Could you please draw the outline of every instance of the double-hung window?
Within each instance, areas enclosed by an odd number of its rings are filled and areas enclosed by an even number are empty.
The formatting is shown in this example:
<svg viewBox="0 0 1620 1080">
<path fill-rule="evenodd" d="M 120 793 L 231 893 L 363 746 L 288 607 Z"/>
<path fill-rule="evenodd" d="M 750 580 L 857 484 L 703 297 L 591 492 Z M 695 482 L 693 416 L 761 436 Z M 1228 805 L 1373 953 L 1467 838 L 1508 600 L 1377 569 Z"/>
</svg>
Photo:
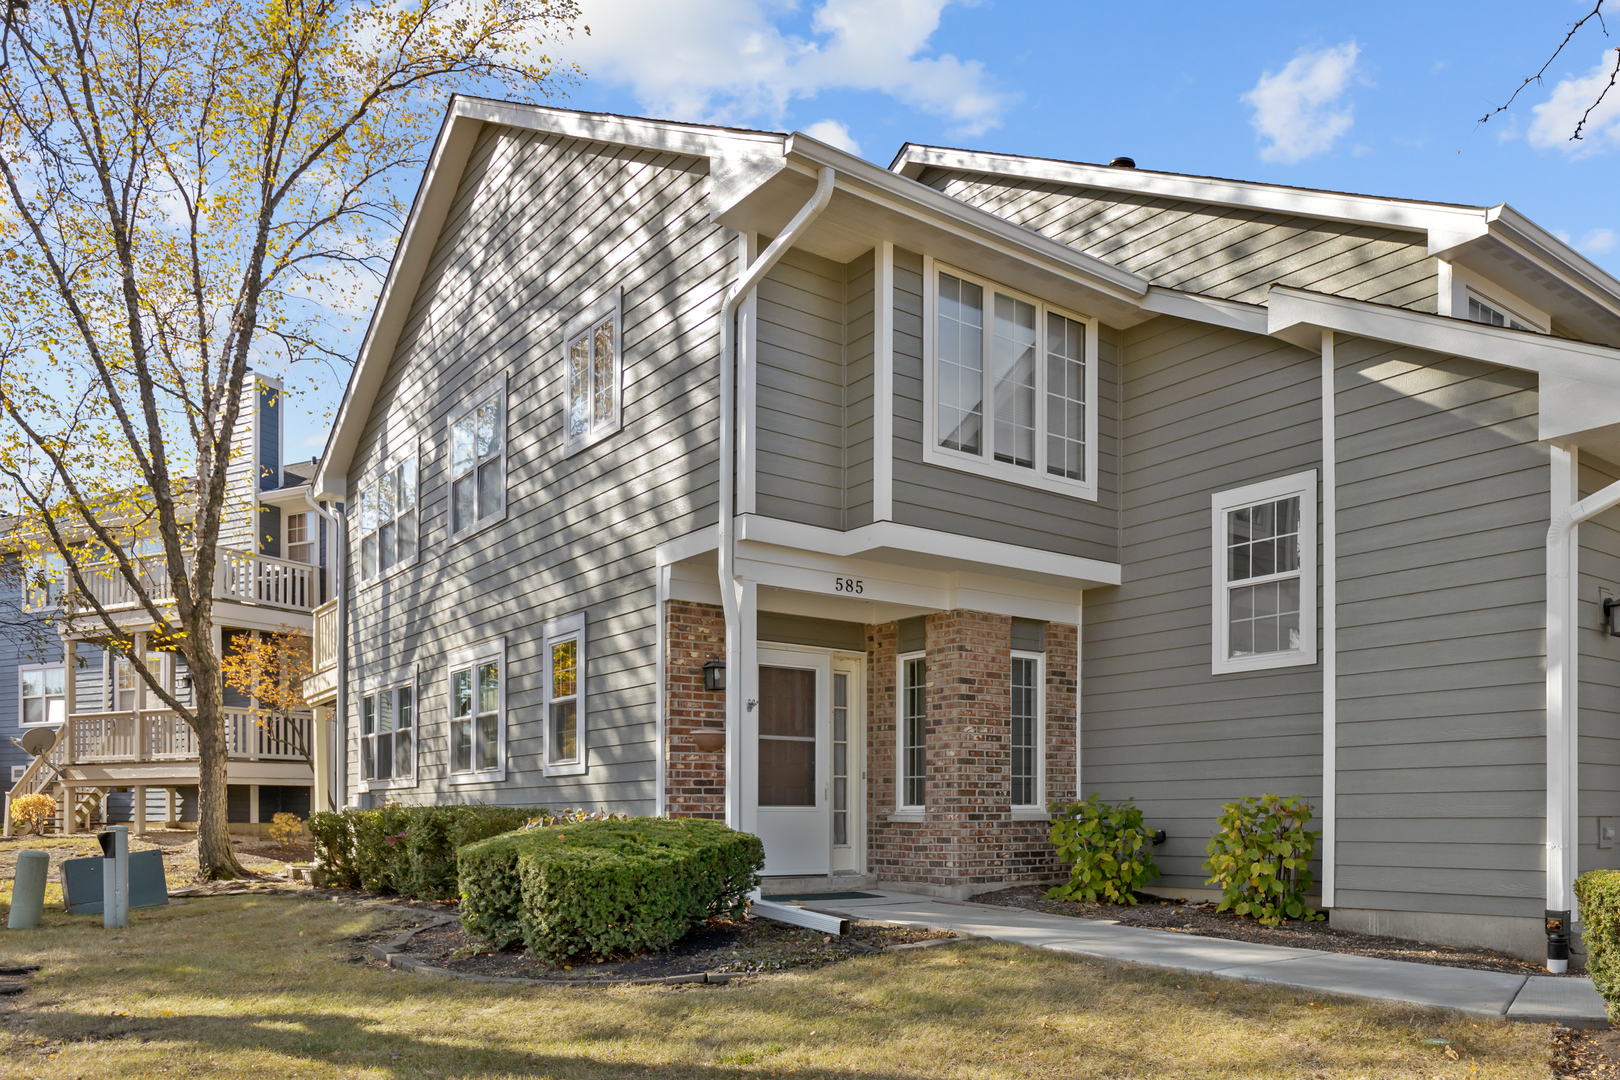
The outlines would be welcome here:
<svg viewBox="0 0 1620 1080">
<path fill-rule="evenodd" d="M 316 563 L 314 535 L 312 525 L 313 511 L 288 514 L 286 520 L 286 556 L 289 561 L 312 564 Z M 412 486 L 412 500 L 414 503 L 414 481 Z"/>
<path fill-rule="evenodd" d="M 925 461 L 1086 498 L 1096 496 L 1097 322 L 956 270 L 928 263 L 930 317 L 925 324 Z"/>
<path fill-rule="evenodd" d="M 545 775 L 582 775 L 587 771 L 588 761 L 586 741 L 586 649 L 585 616 L 582 611 L 550 623 L 545 627 L 545 650 L 546 676 L 544 713 L 546 720 L 545 751 Z"/>
<path fill-rule="evenodd" d="M 366 786 L 398 786 L 415 781 L 416 716 L 414 671 L 406 670 L 366 684 L 361 703 L 361 776 Z"/>
<path fill-rule="evenodd" d="M 449 430 L 451 457 L 451 536 L 459 537 L 504 519 L 506 511 L 506 395 L 504 378 L 498 378 L 484 385 L 450 415 Z"/>
<path fill-rule="evenodd" d="M 1316 659 L 1316 473 L 1311 471 L 1217 494 L 1212 499 L 1212 516 L 1214 587 L 1213 670 L 1216 674 L 1314 663 Z"/>
<path fill-rule="evenodd" d="M 565 454 L 573 454 L 619 430 L 622 422 L 622 386 L 621 293 L 616 289 L 569 322 L 565 334 L 564 378 L 566 391 Z"/>
<path fill-rule="evenodd" d="M 900 761 L 897 809 L 902 812 L 910 811 L 921 812 L 926 806 L 926 761 L 927 679 L 925 654 L 919 653 L 899 656 L 901 674 L 898 752 Z"/>
<path fill-rule="evenodd" d="M 413 453 L 389 460 L 378 476 L 362 488 L 359 493 L 360 575 L 362 581 L 376 580 L 398 567 L 414 562 L 417 554 L 418 520 L 417 493 L 417 458 Z M 306 553 L 310 546 L 307 521 L 301 534 Z M 289 556 L 292 551 L 291 541 L 292 533 L 289 528 Z"/>
<path fill-rule="evenodd" d="M 65 668 L 61 665 L 25 665 L 19 668 L 20 720 L 21 726 L 58 725 L 65 721 Z"/>
<path fill-rule="evenodd" d="M 504 639 L 497 638 L 456 654 L 451 659 L 448 694 L 450 772 L 452 783 L 505 780 L 505 658 Z"/>
<path fill-rule="evenodd" d="M 1011 802 L 1014 809 L 1041 810 L 1043 800 L 1042 749 L 1044 734 L 1044 658 L 1041 654 L 1014 651 L 1011 660 Z"/>
</svg>

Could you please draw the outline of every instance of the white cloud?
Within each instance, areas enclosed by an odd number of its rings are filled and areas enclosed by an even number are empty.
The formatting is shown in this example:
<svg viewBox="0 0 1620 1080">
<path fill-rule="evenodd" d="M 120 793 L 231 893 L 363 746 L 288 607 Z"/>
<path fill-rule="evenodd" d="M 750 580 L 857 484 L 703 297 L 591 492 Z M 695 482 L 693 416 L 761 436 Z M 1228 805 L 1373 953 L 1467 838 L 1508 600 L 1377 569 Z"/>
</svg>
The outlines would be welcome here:
<svg viewBox="0 0 1620 1080">
<path fill-rule="evenodd" d="M 1580 141 L 1571 138 L 1582 117 L 1607 86 L 1616 64 L 1620 50 L 1609 50 L 1585 76 L 1566 78 L 1557 83 L 1547 101 L 1533 107 L 1535 118 L 1526 135 L 1531 145 L 1543 149 L 1556 147 L 1574 156 L 1620 146 L 1620 84 L 1610 90 L 1601 104 L 1587 117 Z"/>
<path fill-rule="evenodd" d="M 827 144 L 857 156 L 861 154 L 859 143 L 850 134 L 848 126 L 844 123 L 833 119 L 823 119 L 803 129 L 805 134 Z"/>
<path fill-rule="evenodd" d="M 1317 51 L 1302 50 L 1279 72 L 1265 71 L 1254 88 L 1240 98 L 1256 110 L 1250 122 L 1269 143 L 1261 149 L 1261 160 L 1293 164 L 1325 152 L 1353 125 L 1352 106 L 1339 104 L 1350 83 L 1361 48 L 1353 40 Z"/>
<path fill-rule="evenodd" d="M 1590 231 L 1575 245 L 1578 250 L 1590 255 L 1600 255 L 1614 251 L 1620 244 L 1620 234 L 1609 228 L 1598 228 Z"/>
<path fill-rule="evenodd" d="M 884 93 L 907 105 L 951 120 L 962 134 L 977 134 L 998 125 L 1013 97 L 996 90 L 979 61 L 928 55 L 928 43 L 938 27 L 942 10 L 952 0 L 823 0 L 811 17 L 812 38 L 783 33 L 776 21 L 795 10 L 791 0 L 598 0 L 585 6 L 582 20 L 591 26 L 591 36 L 575 38 L 564 50 L 593 79 L 627 85 L 645 110 L 666 117 L 725 123 L 778 122 L 791 102 L 838 89 Z"/>
</svg>

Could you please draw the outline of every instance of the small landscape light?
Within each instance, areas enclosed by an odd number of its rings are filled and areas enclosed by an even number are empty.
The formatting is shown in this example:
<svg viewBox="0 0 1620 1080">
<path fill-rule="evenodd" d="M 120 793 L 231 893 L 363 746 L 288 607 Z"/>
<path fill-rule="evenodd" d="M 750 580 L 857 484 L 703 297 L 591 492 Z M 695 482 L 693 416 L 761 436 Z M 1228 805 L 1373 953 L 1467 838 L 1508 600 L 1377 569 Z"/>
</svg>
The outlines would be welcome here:
<svg viewBox="0 0 1620 1080">
<path fill-rule="evenodd" d="M 726 666 L 724 660 L 714 659 L 705 663 L 703 667 L 704 685 L 706 691 L 722 691 L 726 689 Z"/>
</svg>

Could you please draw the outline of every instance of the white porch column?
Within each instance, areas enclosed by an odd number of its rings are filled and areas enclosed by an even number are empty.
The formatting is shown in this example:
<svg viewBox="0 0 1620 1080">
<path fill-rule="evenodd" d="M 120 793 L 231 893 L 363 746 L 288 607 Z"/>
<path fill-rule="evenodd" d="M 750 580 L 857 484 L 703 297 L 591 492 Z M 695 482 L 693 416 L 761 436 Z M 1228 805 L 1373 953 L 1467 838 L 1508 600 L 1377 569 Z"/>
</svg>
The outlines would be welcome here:
<svg viewBox="0 0 1620 1080">
<path fill-rule="evenodd" d="M 259 801 L 260 785 L 252 783 L 249 787 L 249 824 L 260 824 L 260 814 Z"/>
<path fill-rule="evenodd" d="M 727 824 L 742 831 L 751 831 L 754 825 L 752 810 L 746 808 L 744 779 L 754 765 L 745 732 L 755 727 L 758 700 L 757 645 L 757 583 L 740 577 L 730 584 L 737 599 L 739 613 L 734 630 L 728 625 L 726 646 L 727 712 L 725 771 Z"/>
<path fill-rule="evenodd" d="M 63 833 L 68 834 L 75 834 L 77 830 L 74 811 L 75 793 L 75 787 L 68 785 L 63 785 L 63 804 L 61 808 L 61 812 L 63 819 Z"/>
<path fill-rule="evenodd" d="M 147 821 L 147 811 L 146 807 L 147 789 L 143 786 L 133 787 L 132 829 L 132 835 L 141 836 L 145 834 Z"/>
<path fill-rule="evenodd" d="M 165 787 L 165 828 L 178 828 L 179 821 L 177 803 L 177 792 L 173 786 Z"/>
<path fill-rule="evenodd" d="M 312 759 L 311 813 L 327 809 L 331 784 L 328 774 L 331 762 L 328 729 L 328 706 L 318 705 L 312 708 L 311 726 L 308 736 Z"/>
</svg>

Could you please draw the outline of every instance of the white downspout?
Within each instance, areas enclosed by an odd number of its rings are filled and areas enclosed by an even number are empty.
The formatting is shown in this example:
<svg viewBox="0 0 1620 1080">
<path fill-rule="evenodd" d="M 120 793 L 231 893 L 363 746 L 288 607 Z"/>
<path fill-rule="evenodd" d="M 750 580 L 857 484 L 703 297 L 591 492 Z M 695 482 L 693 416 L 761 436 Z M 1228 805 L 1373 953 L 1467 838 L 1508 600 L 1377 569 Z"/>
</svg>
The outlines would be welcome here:
<svg viewBox="0 0 1620 1080">
<path fill-rule="evenodd" d="M 1547 853 L 1546 910 L 1548 941 L 1548 970 L 1557 974 L 1567 970 L 1570 917 L 1574 907 L 1573 880 L 1575 841 L 1573 820 L 1578 798 L 1575 733 L 1569 698 L 1568 676 L 1572 667 L 1577 631 L 1571 590 L 1572 534 L 1577 525 L 1620 504 L 1620 482 L 1615 482 L 1554 514 L 1547 535 L 1547 645 L 1546 687 Z M 1562 451 L 1554 447 L 1555 460 Z"/>
<path fill-rule="evenodd" d="M 725 761 L 726 823 L 736 829 L 742 824 L 741 771 L 738 766 L 746 680 L 742 668 L 741 600 L 735 570 L 735 405 L 734 401 L 736 342 L 734 324 L 738 308 L 768 272 L 828 205 L 834 187 L 835 171 L 829 167 L 820 168 L 815 193 L 779 236 L 749 265 L 727 291 L 720 314 L 718 548 L 718 573 L 726 630 L 726 724 Z"/>
</svg>

